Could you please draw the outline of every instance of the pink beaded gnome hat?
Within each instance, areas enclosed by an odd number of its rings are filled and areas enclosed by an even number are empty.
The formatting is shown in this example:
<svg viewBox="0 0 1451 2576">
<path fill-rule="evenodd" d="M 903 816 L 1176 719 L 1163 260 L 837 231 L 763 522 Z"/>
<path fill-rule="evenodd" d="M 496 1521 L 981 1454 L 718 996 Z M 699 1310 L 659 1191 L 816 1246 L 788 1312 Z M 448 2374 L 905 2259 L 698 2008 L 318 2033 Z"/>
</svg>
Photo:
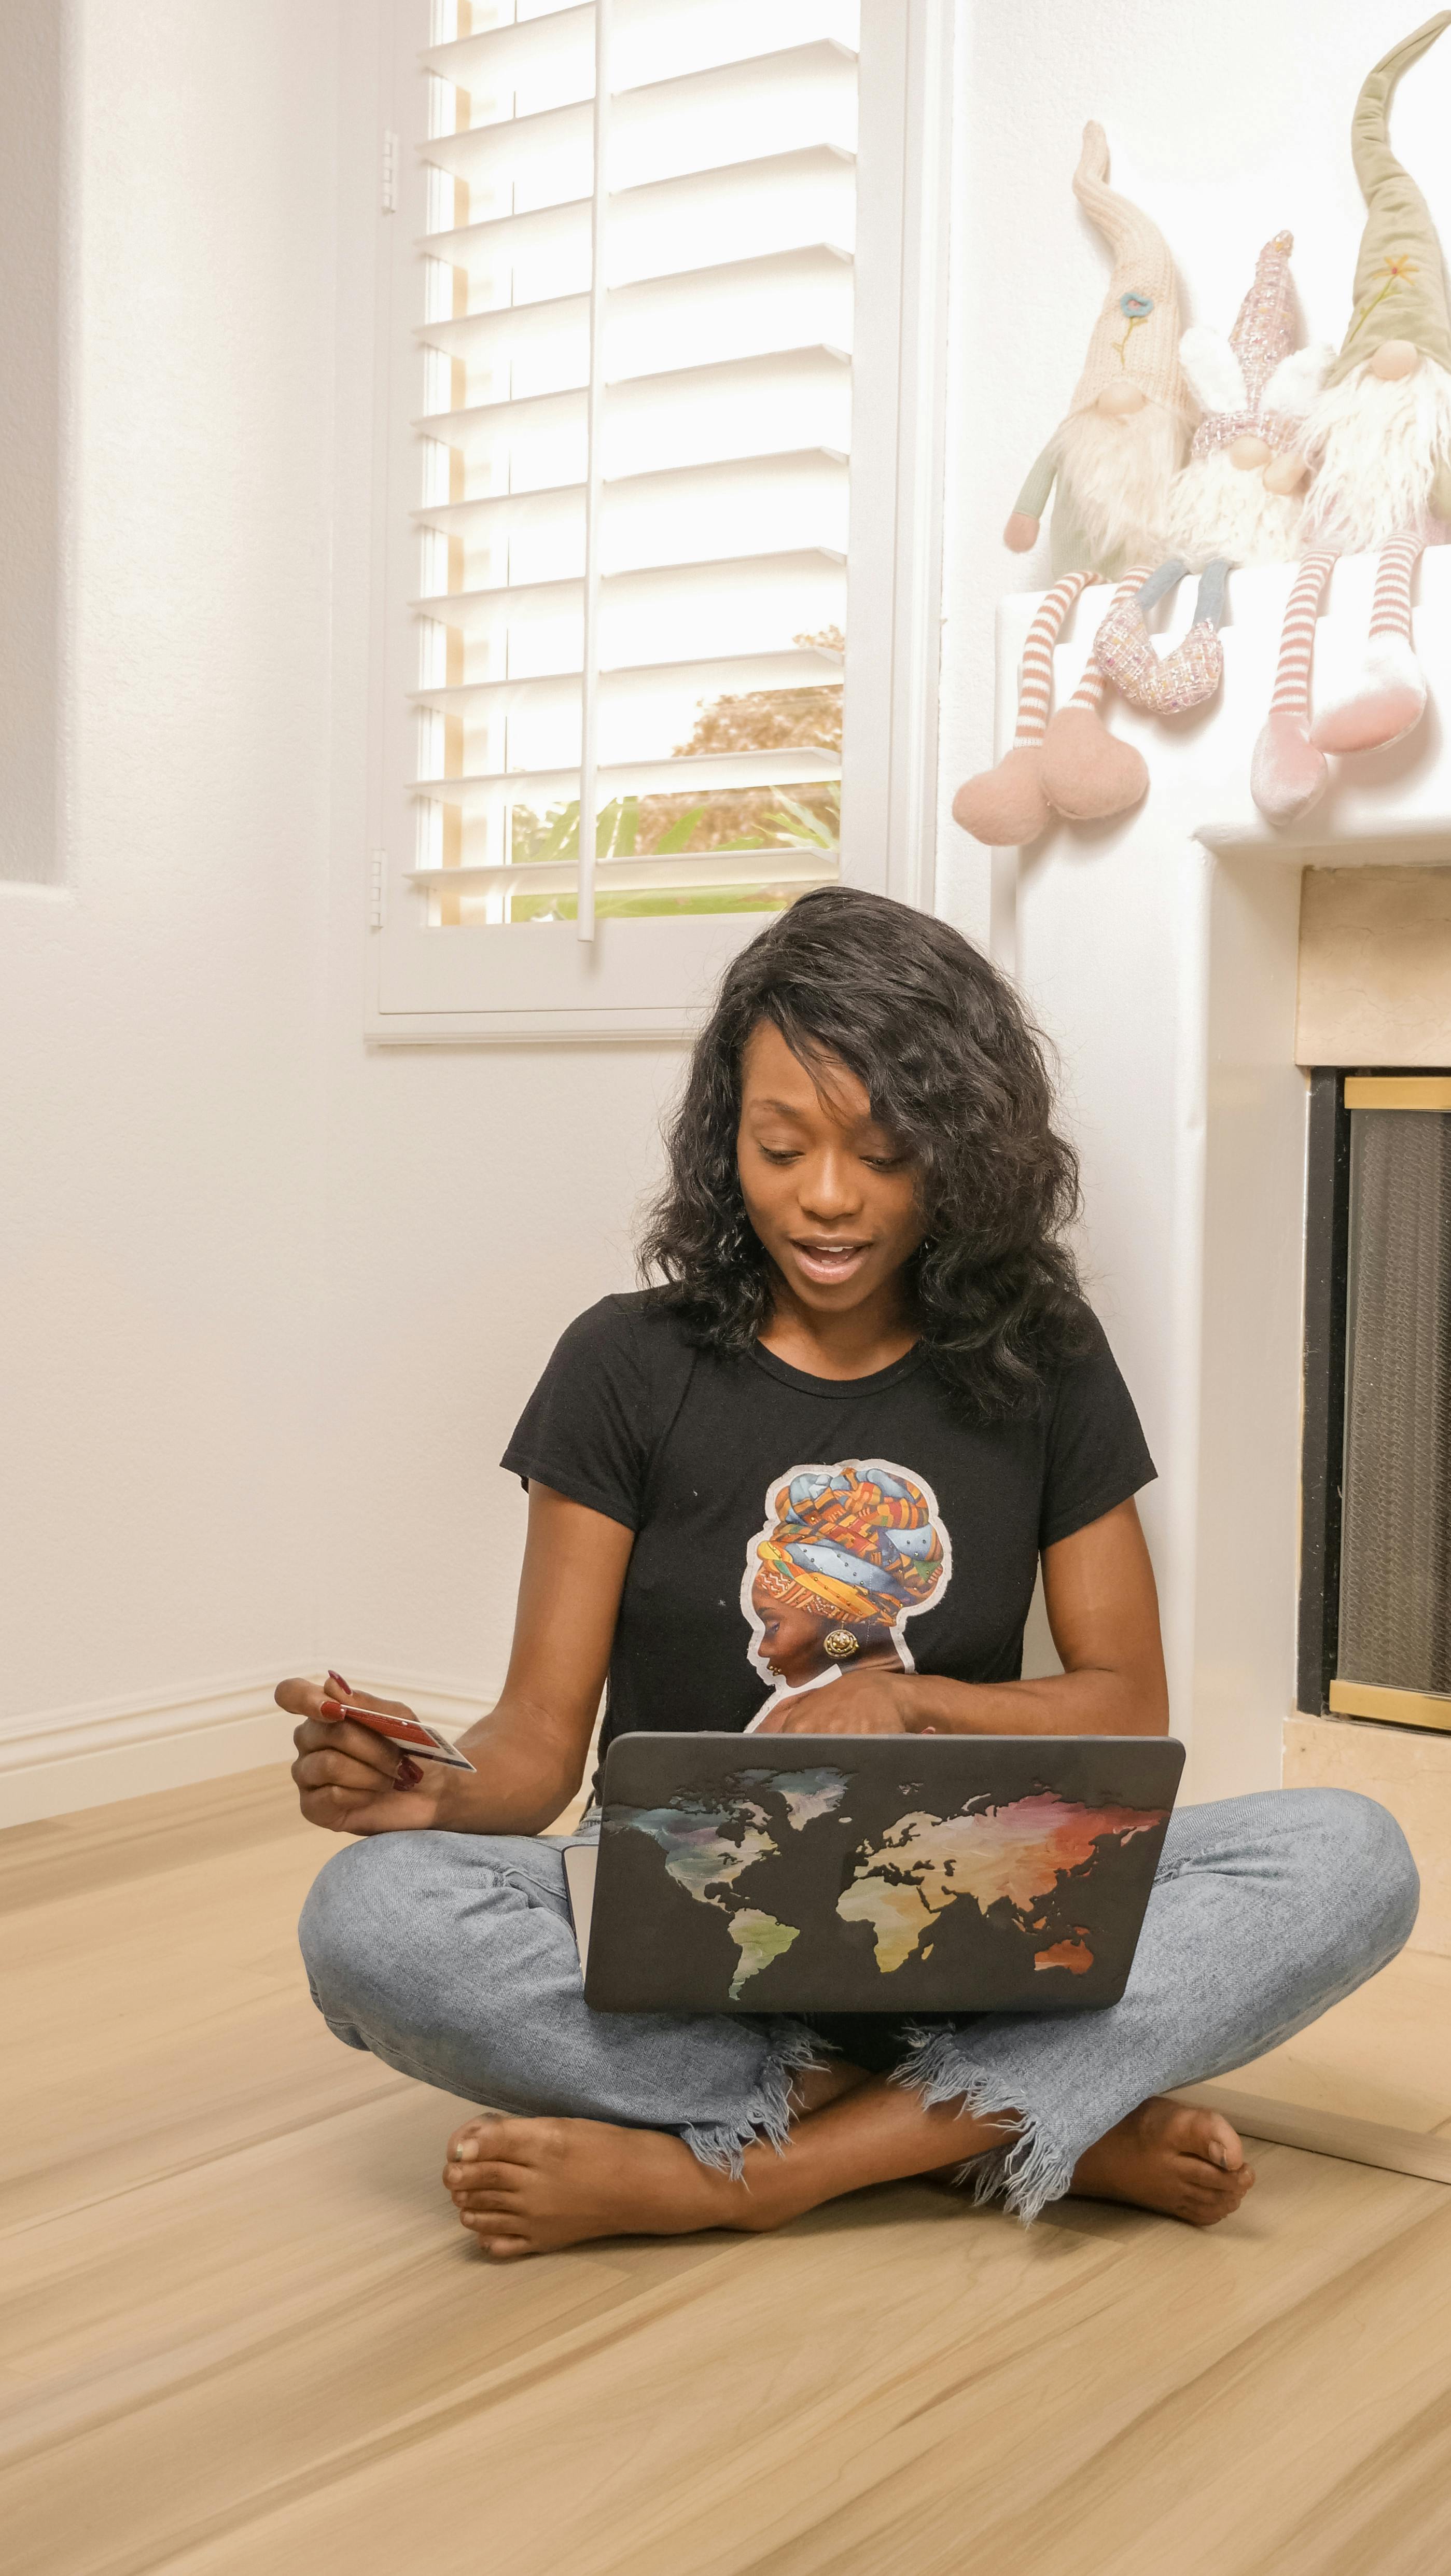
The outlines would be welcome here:
<svg viewBox="0 0 1451 2576">
<path fill-rule="evenodd" d="M 1179 364 L 1180 315 L 1175 267 L 1165 239 L 1153 220 L 1107 184 L 1109 149 L 1103 126 L 1092 121 L 1085 126 L 1081 156 L 1072 181 L 1075 193 L 1116 254 L 1107 296 L 1091 337 L 1084 367 L 1070 405 L 1071 414 L 1089 410 L 1108 386 L 1128 379 L 1150 400 L 1192 417 L 1193 402 Z"/>
<path fill-rule="evenodd" d="M 1294 236 L 1283 230 L 1265 244 L 1259 255 L 1254 280 L 1228 338 L 1205 326 L 1193 326 L 1183 335 L 1180 352 L 1186 377 L 1204 412 L 1190 447 L 1190 462 L 1198 462 L 1248 435 L 1260 438 L 1276 453 L 1288 453 L 1303 435 L 1304 417 L 1323 377 L 1328 351 L 1295 349 L 1294 300 L 1289 268 Z"/>
</svg>

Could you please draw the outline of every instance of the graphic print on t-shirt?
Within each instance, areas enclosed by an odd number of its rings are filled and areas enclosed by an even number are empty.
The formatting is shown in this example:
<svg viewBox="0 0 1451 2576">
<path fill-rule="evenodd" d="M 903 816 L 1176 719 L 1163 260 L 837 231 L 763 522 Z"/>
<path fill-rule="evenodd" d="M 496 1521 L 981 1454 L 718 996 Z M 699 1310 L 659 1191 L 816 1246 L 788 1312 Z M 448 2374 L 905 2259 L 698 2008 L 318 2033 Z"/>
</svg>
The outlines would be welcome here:
<svg viewBox="0 0 1451 2576">
<path fill-rule="evenodd" d="M 951 1542 L 932 1489 L 924 1480 L 892 1462 L 849 1459 L 833 1464 L 803 1464 L 789 1468 L 767 1488 L 764 1525 L 748 1546 L 740 1600 L 751 1634 L 748 1658 L 764 1680 L 774 1685 L 768 1708 L 783 1697 L 820 1686 L 848 1669 L 883 1665 L 909 1672 L 916 1668 L 904 1632 L 907 1619 L 941 1599 L 952 1577 Z"/>
</svg>

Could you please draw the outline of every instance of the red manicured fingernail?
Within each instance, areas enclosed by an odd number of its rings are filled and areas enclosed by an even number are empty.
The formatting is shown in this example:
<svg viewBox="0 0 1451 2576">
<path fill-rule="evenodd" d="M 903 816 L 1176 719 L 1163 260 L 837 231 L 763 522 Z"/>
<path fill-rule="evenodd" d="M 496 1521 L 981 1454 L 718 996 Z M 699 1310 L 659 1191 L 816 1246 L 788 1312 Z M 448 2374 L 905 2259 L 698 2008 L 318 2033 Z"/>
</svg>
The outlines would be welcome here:
<svg viewBox="0 0 1451 2576">
<path fill-rule="evenodd" d="M 337 1722 L 343 1717 L 343 1711 L 339 1703 L 335 1700 L 324 1698 L 320 1705 L 319 1716 L 327 1722 Z"/>
<path fill-rule="evenodd" d="M 423 1776 L 421 1768 L 405 1755 L 400 1761 L 395 1778 L 395 1786 L 415 1786 L 419 1784 Z"/>
<path fill-rule="evenodd" d="M 346 1699 L 351 1696 L 351 1687 L 336 1670 L 329 1669 L 327 1679 L 336 1685 L 341 1696 Z"/>
</svg>

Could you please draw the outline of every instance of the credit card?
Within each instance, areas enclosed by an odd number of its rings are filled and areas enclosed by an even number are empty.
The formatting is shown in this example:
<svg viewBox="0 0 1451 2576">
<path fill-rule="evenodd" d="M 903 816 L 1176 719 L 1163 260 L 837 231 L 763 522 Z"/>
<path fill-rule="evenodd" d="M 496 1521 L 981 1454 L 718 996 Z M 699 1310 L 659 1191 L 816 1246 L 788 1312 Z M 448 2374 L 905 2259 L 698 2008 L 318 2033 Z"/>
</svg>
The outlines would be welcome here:
<svg viewBox="0 0 1451 2576">
<path fill-rule="evenodd" d="M 415 1717 L 404 1717 L 326 1698 L 322 1704 L 324 1713 L 329 1719 L 348 1718 L 395 1744 L 418 1760 L 435 1762 L 472 1772 L 476 1766 L 440 1733 Z"/>
</svg>

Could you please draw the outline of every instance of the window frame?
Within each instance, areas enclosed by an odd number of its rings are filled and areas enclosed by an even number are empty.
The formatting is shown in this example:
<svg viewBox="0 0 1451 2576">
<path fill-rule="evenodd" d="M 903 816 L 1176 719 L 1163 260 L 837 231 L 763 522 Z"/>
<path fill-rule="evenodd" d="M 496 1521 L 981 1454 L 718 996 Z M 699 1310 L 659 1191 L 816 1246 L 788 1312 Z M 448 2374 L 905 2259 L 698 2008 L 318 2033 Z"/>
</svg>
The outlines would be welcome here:
<svg viewBox="0 0 1451 2576">
<path fill-rule="evenodd" d="M 953 18 L 951 0 L 862 0 L 847 640 L 844 670 L 841 879 L 930 909 L 934 897 Z M 370 1044 L 586 1044 L 680 1040 L 698 1029 L 719 971 L 770 915 L 742 913 L 605 922 L 591 950 L 568 923 L 520 926 L 517 979 L 534 989 L 502 1006 L 474 941 L 425 928 L 407 875 L 415 860 L 406 793 L 410 717 L 394 681 L 393 623 L 408 592 L 411 490 L 402 489 L 414 402 L 412 316 L 398 305 L 411 244 L 406 173 L 399 168 L 395 212 L 381 202 L 377 222 L 377 460 L 373 499 L 373 624 L 377 658 L 368 789 L 368 941 L 365 1035 Z M 381 159 L 401 159 L 405 84 L 417 78 L 419 0 L 384 0 Z"/>
</svg>

